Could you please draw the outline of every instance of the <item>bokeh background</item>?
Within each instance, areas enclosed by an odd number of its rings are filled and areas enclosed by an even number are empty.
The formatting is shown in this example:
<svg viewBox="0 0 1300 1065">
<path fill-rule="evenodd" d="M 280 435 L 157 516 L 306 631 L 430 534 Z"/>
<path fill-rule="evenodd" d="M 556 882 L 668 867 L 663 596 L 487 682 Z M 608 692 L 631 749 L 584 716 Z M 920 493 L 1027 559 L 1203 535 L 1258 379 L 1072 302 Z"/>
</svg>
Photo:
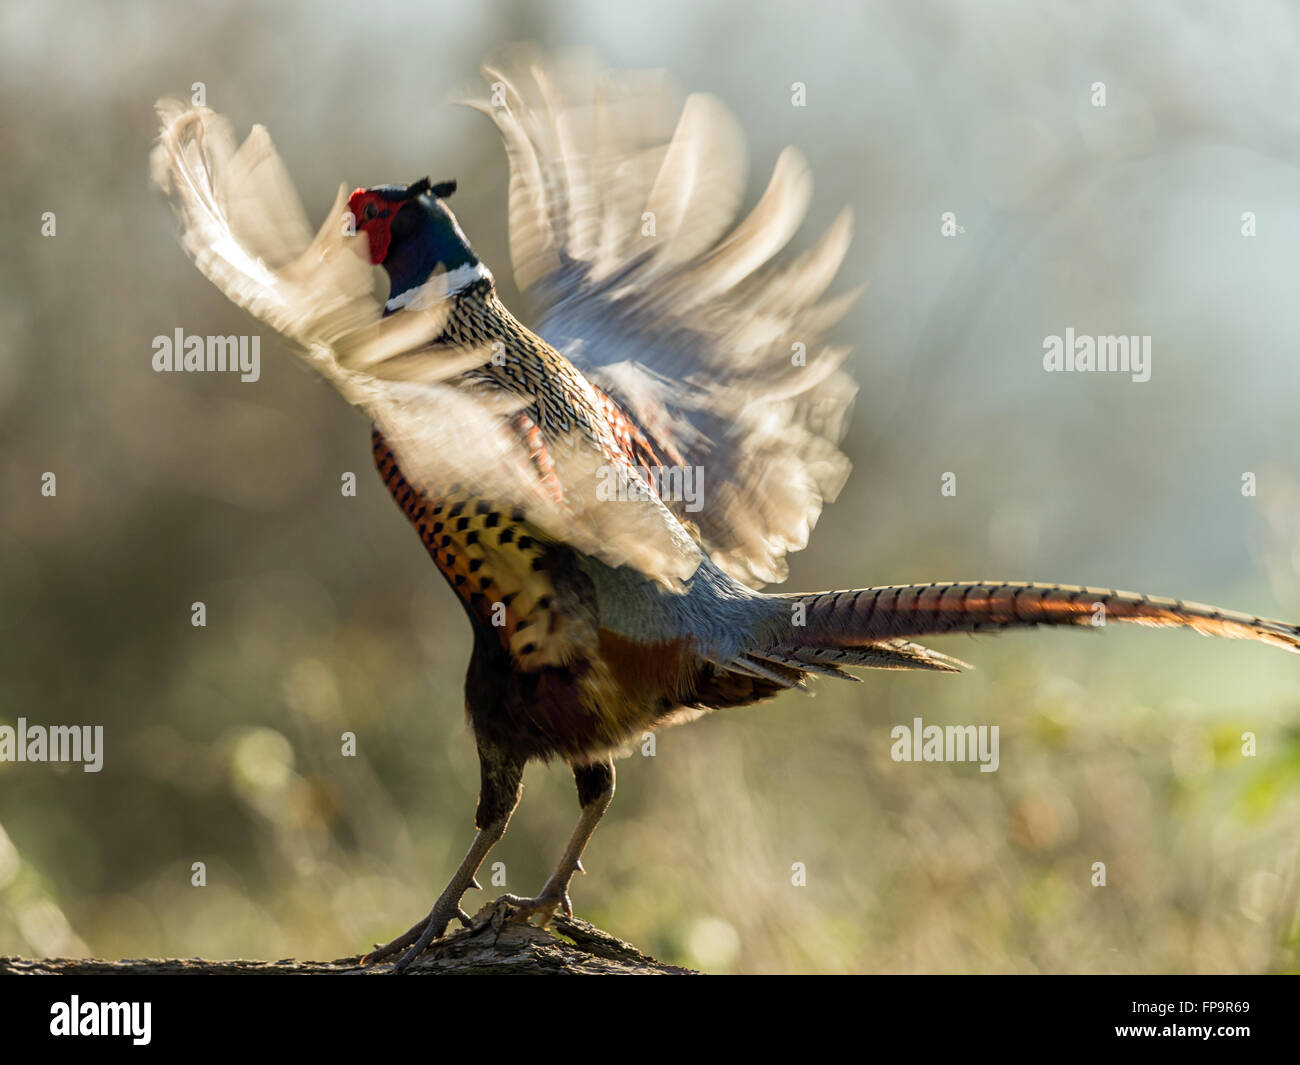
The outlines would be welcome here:
<svg viewBox="0 0 1300 1065">
<path fill-rule="evenodd" d="M 0 234 L 0 720 L 105 726 L 105 769 L 0 763 L 0 955 L 340 957 L 397 933 L 425 910 L 468 844 L 478 775 L 460 699 L 471 635 L 459 607 L 370 469 L 367 425 L 263 332 L 262 380 L 151 372 L 154 335 L 244 333 L 255 327 L 185 260 L 147 170 L 155 98 L 205 83 L 208 103 L 238 126 L 266 123 L 316 218 L 338 185 L 457 177 L 456 212 L 514 306 L 506 249 L 504 157 L 488 120 L 445 103 L 507 41 L 594 46 L 615 67 L 667 67 L 687 89 L 718 93 L 750 133 L 752 203 L 785 143 L 806 153 L 818 181 L 803 246 L 850 203 L 858 225 L 841 284 L 869 286 L 838 332 L 862 388 L 845 446 L 856 472 L 792 567 L 791 590 L 938 579 L 1019 578 L 1121 586 L 1300 620 L 1300 472 L 1294 404 L 1300 382 L 1300 82 L 1293 74 L 1300 20 L 1292 4 L 606 3 L 110 4 L 12 0 L 0 5 Z M 1176 633 L 1115 630 L 934 641 L 980 668 L 961 677 L 879 673 L 663 733 L 655 757 L 621 761 L 618 795 L 574 888 L 578 913 L 667 960 L 722 971 L 1280 971 L 1300 966 L 1297 868 L 1300 804 L 1300 665 L 1273 649 Z M 539 887 L 568 835 L 577 807 L 564 767 L 533 767 L 510 833 L 496 853 L 515 892 Z M 891 762 L 889 728 L 913 720 L 1001 725 L 1001 770 Z M 1065 331 L 1152 335 L 1153 378 L 1043 373 L 1042 340 Z M 358 472 L 359 497 L 340 497 L 341 472 Z M 342 732 L 358 734 L 359 756 L 340 758 Z M 190 627 L 193 601 L 207 603 L 207 628 Z M 190 886 L 192 862 L 207 863 L 207 887 Z M 39 494 L 44 471 L 58 474 L 56 498 Z M 945 471 L 958 474 L 957 497 L 939 495 Z M 43 211 L 56 212 L 57 236 L 40 236 Z M 807 84 L 807 107 L 790 106 L 794 81 Z M 1258 757 L 1240 755 L 1246 730 L 1258 735 Z M 1242 497 L 1244 471 L 1258 475 L 1258 496 Z M 1090 886 L 1095 861 L 1108 866 L 1107 887 Z M 1241 236 L 1244 211 L 1256 213 L 1258 236 Z M 940 236 L 946 210 L 964 231 Z"/>
</svg>

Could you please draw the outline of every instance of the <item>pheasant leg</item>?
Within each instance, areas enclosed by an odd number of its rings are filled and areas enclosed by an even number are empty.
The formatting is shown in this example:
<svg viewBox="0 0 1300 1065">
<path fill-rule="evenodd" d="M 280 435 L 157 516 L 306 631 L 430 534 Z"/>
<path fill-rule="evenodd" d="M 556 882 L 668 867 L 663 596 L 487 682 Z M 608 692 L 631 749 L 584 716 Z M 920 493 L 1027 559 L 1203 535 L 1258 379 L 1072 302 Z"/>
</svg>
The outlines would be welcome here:
<svg viewBox="0 0 1300 1065">
<path fill-rule="evenodd" d="M 403 951 L 394 966 L 394 972 L 401 972 L 423 953 L 434 940 L 442 936 L 453 917 L 468 926 L 471 920 L 461 907 L 460 900 L 467 889 L 480 887 L 475 878 L 477 871 L 492 848 L 503 836 L 521 793 L 523 763 L 480 743 L 481 788 L 476 820 L 478 831 L 465 857 L 427 916 L 392 941 L 377 948 L 362 958 L 362 964 L 373 964 Z"/>
<path fill-rule="evenodd" d="M 539 926 L 544 927 L 558 909 L 564 916 L 573 916 L 568 888 L 575 872 L 583 871 L 581 855 L 613 797 L 615 784 L 615 774 L 612 760 L 607 759 L 601 762 L 573 768 L 581 809 L 579 821 L 556 868 L 537 896 L 529 898 L 506 894 L 496 901 L 510 908 L 510 920 L 525 921 L 534 915 L 540 916 Z"/>
</svg>

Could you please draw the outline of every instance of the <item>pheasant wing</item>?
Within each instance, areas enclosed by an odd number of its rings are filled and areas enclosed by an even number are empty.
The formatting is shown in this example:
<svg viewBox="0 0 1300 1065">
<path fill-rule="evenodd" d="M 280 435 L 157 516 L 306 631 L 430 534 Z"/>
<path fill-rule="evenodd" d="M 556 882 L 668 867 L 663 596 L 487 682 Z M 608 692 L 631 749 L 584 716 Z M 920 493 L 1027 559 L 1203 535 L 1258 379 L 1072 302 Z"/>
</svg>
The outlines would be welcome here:
<svg viewBox="0 0 1300 1065">
<path fill-rule="evenodd" d="M 746 180 L 745 144 L 734 117 L 711 95 L 690 95 L 682 106 L 665 76 L 653 73 L 605 74 L 585 53 L 545 60 L 529 48 L 485 68 L 489 95 L 463 101 L 492 117 L 504 139 L 510 166 L 509 214 L 511 250 L 516 279 L 537 303 L 539 331 L 612 398 L 660 463 L 702 471 L 705 506 L 697 510 L 670 500 L 680 518 L 694 524 L 705 550 L 732 576 L 754 587 L 786 577 L 786 553 L 803 548 L 824 502 L 835 498 L 850 467 L 838 446 L 855 389 L 840 367 L 847 351 L 826 345 L 823 338 L 853 297 L 822 300 L 847 250 L 852 222 L 846 211 L 808 252 L 780 269 L 770 262 L 801 226 L 812 186 L 807 165 L 793 148 L 781 154 L 765 193 L 745 219 L 734 227 Z"/>
<path fill-rule="evenodd" d="M 238 146 L 228 121 L 209 110 L 163 100 L 158 106 L 163 128 L 151 159 L 154 178 L 170 199 L 180 223 L 181 241 L 198 266 L 230 299 L 296 343 L 304 357 L 350 402 L 364 409 L 390 443 L 409 482 L 431 497 L 456 485 L 520 512 L 540 534 L 574 546 L 615 566 L 627 564 L 672 586 L 689 576 L 699 563 L 699 551 L 669 512 L 655 499 L 636 497 L 630 506 L 600 506 L 600 457 L 577 448 L 559 448 L 553 464 L 562 491 L 543 481 L 517 428 L 523 399 L 466 387 L 462 374 L 492 357 L 490 351 L 462 351 L 451 357 L 437 340 L 446 318 L 437 304 L 384 318 L 372 268 L 360 258 L 352 241 L 344 186 L 319 231 L 313 236 L 300 201 L 266 130 L 259 126 Z"/>
</svg>

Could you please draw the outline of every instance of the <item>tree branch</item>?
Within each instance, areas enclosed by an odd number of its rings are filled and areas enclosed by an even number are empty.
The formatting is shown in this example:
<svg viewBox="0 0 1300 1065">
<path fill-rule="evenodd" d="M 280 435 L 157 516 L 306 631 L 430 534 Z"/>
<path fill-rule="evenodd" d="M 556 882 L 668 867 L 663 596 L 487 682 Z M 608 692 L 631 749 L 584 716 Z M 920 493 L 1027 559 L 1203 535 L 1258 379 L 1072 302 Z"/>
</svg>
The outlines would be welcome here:
<svg viewBox="0 0 1300 1065">
<path fill-rule="evenodd" d="M 467 929 L 447 936 L 437 942 L 407 970 L 408 974 L 449 975 L 461 974 L 688 975 L 694 971 L 661 962 L 581 920 L 557 917 L 550 924 L 558 935 L 525 924 L 491 921 L 476 931 Z M 136 959 L 116 961 L 89 959 L 28 959 L 0 956 L 0 975 L 101 974 L 245 974 L 364 975 L 392 973 L 392 963 L 361 967 L 358 956 L 329 962 L 298 961 L 291 959 L 272 961 L 181 959 Z"/>
</svg>

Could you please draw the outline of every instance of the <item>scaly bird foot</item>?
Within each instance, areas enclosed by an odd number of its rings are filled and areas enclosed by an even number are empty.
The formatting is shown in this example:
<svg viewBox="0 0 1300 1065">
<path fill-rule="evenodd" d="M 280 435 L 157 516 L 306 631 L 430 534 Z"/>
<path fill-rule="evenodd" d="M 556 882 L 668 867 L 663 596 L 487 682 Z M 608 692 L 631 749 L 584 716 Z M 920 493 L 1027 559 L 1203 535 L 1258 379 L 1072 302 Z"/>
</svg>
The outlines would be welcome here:
<svg viewBox="0 0 1300 1065">
<path fill-rule="evenodd" d="M 501 896 L 495 901 L 494 906 L 497 911 L 506 910 L 504 920 L 520 923 L 526 923 L 534 916 L 541 917 L 536 926 L 543 929 L 558 911 L 569 918 L 573 914 L 571 902 L 567 890 L 552 893 L 544 890 L 542 894 L 529 898 L 508 894 Z"/>
<path fill-rule="evenodd" d="M 425 951 L 432 942 L 443 937 L 452 918 L 458 919 L 466 928 L 474 926 L 471 917 L 457 904 L 447 907 L 440 899 L 431 912 L 404 933 L 384 945 L 377 945 L 374 950 L 362 957 L 361 962 L 363 966 L 377 963 L 404 951 L 394 966 L 394 972 L 401 972 Z"/>
<path fill-rule="evenodd" d="M 503 920 L 526 922 L 534 915 L 541 915 L 537 927 L 544 928 L 558 911 L 567 917 L 573 917 L 573 912 L 568 888 L 574 874 L 585 871 L 579 858 L 572 855 L 566 855 L 559 868 L 555 871 L 537 896 L 529 898 L 508 894 L 499 897 L 493 904 L 493 914 L 504 914 Z"/>
</svg>

